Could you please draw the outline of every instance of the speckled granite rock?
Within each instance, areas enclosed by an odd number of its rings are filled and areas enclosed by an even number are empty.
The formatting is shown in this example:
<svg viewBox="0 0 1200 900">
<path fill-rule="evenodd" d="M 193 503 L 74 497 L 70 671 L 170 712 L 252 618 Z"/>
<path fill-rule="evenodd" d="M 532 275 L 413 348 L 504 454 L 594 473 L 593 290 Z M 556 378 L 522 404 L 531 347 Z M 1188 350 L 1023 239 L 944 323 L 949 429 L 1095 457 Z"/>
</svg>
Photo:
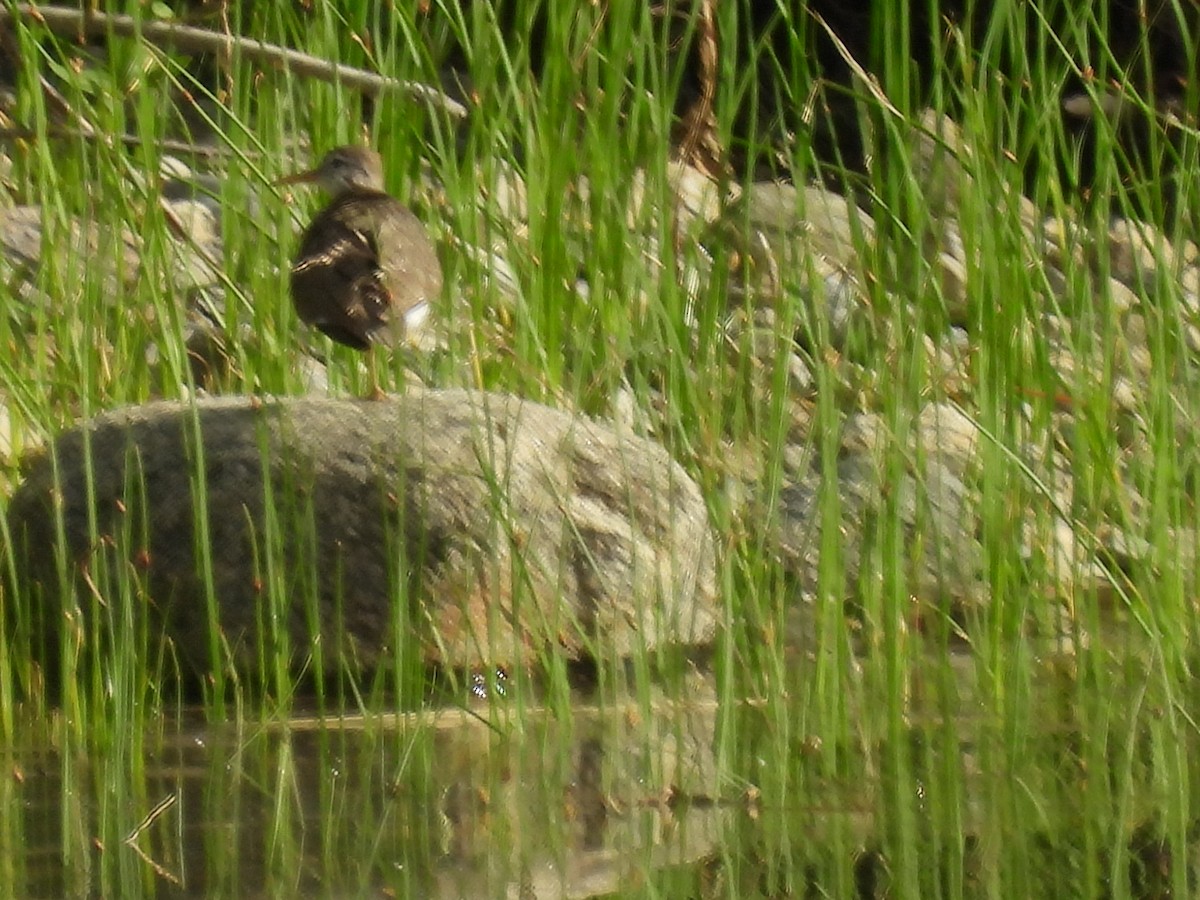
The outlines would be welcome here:
<svg viewBox="0 0 1200 900">
<path fill-rule="evenodd" d="M 203 674 L 214 665 L 207 596 L 214 597 L 221 627 L 221 664 L 252 669 L 265 648 L 286 647 L 293 664 L 331 666 L 339 659 L 358 669 L 386 665 L 412 635 L 425 661 L 464 666 L 523 662 L 548 649 L 574 659 L 619 656 L 672 643 L 703 644 L 717 625 L 712 542 L 705 507 L 695 483 L 656 444 L 562 412 L 502 395 L 450 390 L 421 392 L 379 401 L 218 399 L 195 404 L 157 403 L 105 414 L 59 437 L 49 455 L 36 462 L 10 505 L 9 524 L 16 543 L 20 581 L 43 594 L 44 626 L 52 642 L 63 628 L 80 628 L 95 590 L 112 591 L 101 576 L 116 565 L 137 576 L 138 608 L 147 610 L 188 670 Z M 60 601 L 55 570 L 56 508 L 61 509 L 68 559 L 87 587 Z M 89 447 L 95 477 L 91 506 L 84 469 Z M 202 475 L 208 502 L 195 504 Z M 199 540 L 198 523 L 206 519 L 208 540 Z"/>
</svg>

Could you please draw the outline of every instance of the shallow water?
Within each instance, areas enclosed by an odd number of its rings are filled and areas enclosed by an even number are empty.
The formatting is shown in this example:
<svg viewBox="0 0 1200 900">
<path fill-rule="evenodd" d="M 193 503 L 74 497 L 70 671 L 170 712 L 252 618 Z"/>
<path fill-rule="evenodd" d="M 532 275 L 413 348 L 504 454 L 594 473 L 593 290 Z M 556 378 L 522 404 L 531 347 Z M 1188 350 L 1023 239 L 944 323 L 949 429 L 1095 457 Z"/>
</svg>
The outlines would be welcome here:
<svg viewBox="0 0 1200 900">
<path fill-rule="evenodd" d="M 669 694 L 655 687 L 603 702 L 592 693 L 561 707 L 525 704 L 520 689 L 470 706 L 385 715 L 260 720 L 241 726 L 205 723 L 198 712 L 154 722 L 155 733 L 74 740 L 65 724 L 29 726 L 29 743 L 6 751 L 0 789 L 0 883 L 6 896 L 341 897 L 841 896 L 1167 896 L 1181 884 L 1197 885 L 1193 790 L 1196 734 L 1168 727 L 1173 715 L 1147 677 L 1145 646 L 1131 653 L 1061 655 L 1013 663 L 1034 673 L 1023 685 L 1010 676 L 1000 686 L 1028 696 L 987 700 L 992 670 L 964 647 L 925 662 L 914 656 L 902 682 L 903 703 L 887 704 L 871 674 L 887 667 L 856 656 L 844 677 L 845 707 L 833 715 L 804 691 L 821 691 L 813 659 L 793 658 L 777 696 L 720 704 L 714 678 L 695 676 Z"/>
<path fill-rule="evenodd" d="M 0 857 L 18 897 L 105 896 L 592 896 L 652 880 L 654 870 L 694 862 L 709 853 L 733 806 L 717 797 L 713 753 L 716 703 L 697 696 L 685 706 L 662 701 L 577 707 L 561 718 L 543 708 L 512 709 L 498 705 L 365 718 L 300 718 L 243 728 L 204 726 L 189 716 L 167 726 L 151 752 L 139 760 L 73 758 L 47 748 L 11 754 Z"/>
</svg>

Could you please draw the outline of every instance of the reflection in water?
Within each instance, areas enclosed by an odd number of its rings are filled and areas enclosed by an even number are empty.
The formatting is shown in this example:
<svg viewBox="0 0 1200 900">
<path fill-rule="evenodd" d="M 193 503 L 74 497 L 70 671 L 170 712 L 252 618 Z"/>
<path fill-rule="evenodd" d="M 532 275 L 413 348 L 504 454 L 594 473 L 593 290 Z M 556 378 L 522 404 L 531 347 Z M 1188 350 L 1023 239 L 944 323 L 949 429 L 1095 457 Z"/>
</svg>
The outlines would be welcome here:
<svg viewBox="0 0 1200 900">
<path fill-rule="evenodd" d="M 214 728 L 181 721 L 153 755 L 121 768 L 119 760 L 73 760 L 58 752 L 24 753 L 12 767 L 22 775 L 8 783 L 2 856 L 19 866 L 10 884 L 24 885 L 23 896 L 118 895 L 196 896 L 331 895 L 467 897 L 486 896 L 587 896 L 645 882 L 656 868 L 697 861 L 712 851 L 724 805 L 688 799 L 715 797 L 714 731 L 717 708 L 710 685 L 689 693 L 687 705 L 655 699 L 547 710 L 494 700 L 473 710 L 453 709 L 366 718 L 293 719 L 278 724 Z"/>
<path fill-rule="evenodd" d="M 1085 864 L 1104 874 L 1122 859 L 1128 870 L 1126 897 L 1194 896 L 1173 886 L 1188 858 L 1164 827 L 1162 761 L 1171 747 L 1184 759 L 1200 758 L 1196 737 L 1163 730 L 1164 715 L 1141 715 L 1154 702 L 1141 665 L 1119 667 L 1107 693 L 1081 691 L 1077 657 L 1045 655 L 1028 698 L 1016 697 L 1012 707 L 981 702 L 994 671 L 974 656 L 914 664 L 894 687 L 903 692 L 905 716 L 897 721 L 882 698 L 889 669 L 866 652 L 840 684 L 848 728 L 840 732 L 812 713 L 820 686 L 818 663 L 799 654 L 769 685 L 778 695 L 716 703 L 711 683 L 698 678 L 671 692 L 682 703 L 645 688 L 629 699 L 533 705 L 520 678 L 469 709 L 442 709 L 384 716 L 304 719 L 217 728 L 186 719 L 161 726 L 167 737 L 119 733 L 90 738 L 86 754 L 58 735 L 6 753 L 0 787 L 0 892 L 17 896 L 206 897 L 583 897 L 618 892 L 692 898 L 799 895 L 873 898 L 899 895 L 900 848 L 912 850 L 914 896 L 975 896 L 996 880 L 1045 888 L 1010 896 L 1074 896 Z M 996 709 L 1037 710 L 1014 741 L 1011 721 Z M 1137 740 L 1097 743 L 1088 721 Z M 1109 783 L 1125 785 L 1122 805 L 1109 805 Z"/>
</svg>

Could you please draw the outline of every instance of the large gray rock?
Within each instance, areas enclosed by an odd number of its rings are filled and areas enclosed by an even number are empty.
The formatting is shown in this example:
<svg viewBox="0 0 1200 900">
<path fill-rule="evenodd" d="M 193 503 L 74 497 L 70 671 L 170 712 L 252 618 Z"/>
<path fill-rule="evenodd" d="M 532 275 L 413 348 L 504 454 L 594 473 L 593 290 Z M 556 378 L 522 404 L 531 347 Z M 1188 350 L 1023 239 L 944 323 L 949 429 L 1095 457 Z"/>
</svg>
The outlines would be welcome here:
<svg viewBox="0 0 1200 900">
<path fill-rule="evenodd" d="M 140 598 L 188 668 L 202 674 L 214 666 L 208 596 L 214 598 L 225 648 L 218 663 L 254 668 L 262 647 L 288 646 L 293 665 L 371 667 L 387 663 L 411 637 L 425 660 L 458 666 L 519 663 L 547 650 L 574 658 L 605 658 L 674 643 L 707 643 L 716 626 L 713 547 L 705 507 L 695 484 L 659 445 L 546 407 L 501 395 L 453 390 L 421 392 L 379 401 L 223 398 L 186 405 L 162 402 L 107 413 L 61 436 L 12 499 L 9 517 L 20 578 L 29 590 L 40 591 L 48 630 L 80 621 L 74 604 L 89 608 L 102 568 L 115 564 L 141 587 Z M 60 607 L 56 563 L 56 507 L 73 573 L 86 572 Z M 85 461 L 90 457 L 94 481 L 89 501 Z"/>
</svg>

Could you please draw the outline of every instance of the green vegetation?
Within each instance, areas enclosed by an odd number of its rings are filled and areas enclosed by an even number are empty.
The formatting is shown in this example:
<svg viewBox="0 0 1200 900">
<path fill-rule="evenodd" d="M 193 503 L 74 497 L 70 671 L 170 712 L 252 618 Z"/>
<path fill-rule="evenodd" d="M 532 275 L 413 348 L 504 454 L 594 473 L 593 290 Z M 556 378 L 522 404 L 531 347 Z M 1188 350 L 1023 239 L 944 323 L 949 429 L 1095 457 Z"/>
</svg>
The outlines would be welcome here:
<svg viewBox="0 0 1200 900">
<path fill-rule="evenodd" d="M 725 324 L 750 319 L 756 298 L 729 301 L 730 247 L 677 232 L 669 174 L 674 104 L 686 71 L 649 3 L 514 3 L 516 26 L 505 36 L 489 4 L 427 4 L 234 4 L 230 25 L 242 34 L 433 86 L 450 45 L 462 47 L 471 76 L 468 124 L 397 91 L 371 103 L 369 136 L 385 157 L 391 190 L 419 210 L 444 252 L 446 345 L 415 364 L 430 385 L 485 387 L 608 418 L 626 402 L 703 487 L 714 522 L 727 627 L 713 654 L 720 707 L 706 708 L 681 670 L 661 688 L 639 683 L 629 708 L 605 687 L 595 720 L 574 707 L 561 664 L 548 658 L 549 713 L 520 674 L 476 716 L 461 712 L 459 730 L 388 715 L 419 674 L 395 672 L 395 684 L 319 683 L 316 699 L 295 697 L 281 647 L 265 647 L 261 685 L 214 678 L 197 710 L 157 687 L 176 662 L 147 652 L 133 520 L 74 595 L 96 630 L 64 618 L 59 706 L 40 693 L 30 652 L 43 611 L 12 570 L 10 536 L 0 530 L 0 753 L 0 885 L 50 884 L 49 893 L 130 897 L 199 889 L 210 895 L 419 896 L 452 867 L 467 892 L 503 894 L 502 884 L 535 884 L 581 848 L 614 850 L 620 877 L 592 889 L 636 896 L 1185 897 L 1197 892 L 1191 786 L 1199 783 L 1193 638 L 1197 634 L 1194 422 L 1200 421 L 1190 308 L 1177 279 L 1159 278 L 1142 302 L 1151 364 L 1132 413 L 1114 410 L 1115 362 L 1126 347 L 1120 310 L 1082 258 L 1065 261 L 1067 284 L 1052 294 L 1017 199 L 1023 190 L 1043 215 L 1079 221 L 1090 241 L 1107 235 L 1110 211 L 1151 218 L 1177 248 L 1195 230 L 1196 182 L 1179 177 L 1171 205 L 1159 199 L 1166 173 L 1196 171 L 1195 123 L 1165 127 L 1140 159 L 1125 158 L 1118 122 L 1097 119 L 1093 203 L 1078 196 L 1084 158 L 1062 121 L 1061 88 L 1071 70 L 1094 66 L 1096 94 L 1121 77 L 1106 51 L 1103 22 L 1084 3 L 1071 27 L 1050 33 L 1034 4 L 1004 4 L 981 42 L 940 21 L 938 61 L 925 99 L 905 42 L 908 3 L 881 4 L 879 84 L 825 85 L 852 94 L 878 165 L 845 176 L 875 218 L 880 245 L 857 248 L 871 262 L 870 323 L 842 353 L 825 352 L 831 322 L 792 291 L 777 303 L 769 362 L 751 352 L 752 333 Z M 213 130 L 230 155 L 221 163 L 225 289 L 217 307 L 232 362 L 210 388 L 262 396 L 303 394 L 302 346 L 329 354 L 332 393 L 362 393 L 368 382 L 356 356 L 300 330 L 287 295 L 287 266 L 309 198 L 290 208 L 268 182 L 333 145 L 360 139 L 358 92 L 234 56 L 202 66 L 179 51 L 114 37 L 101 53 L 23 19 L 12 27 L 22 55 L 13 119 L 33 134 L 8 145 L 14 201 L 42 208 L 43 260 L 25 289 L 13 274 L 0 322 L 0 391 L 14 450 L 0 459 L 0 521 L 19 478 L 18 455 L 97 411 L 198 390 L 183 344 L 187 298 L 169 285 L 178 247 L 152 187 L 166 141 Z M 914 595 L 912 572 L 921 554 L 957 552 L 910 541 L 897 491 L 869 523 L 860 578 L 846 580 L 837 469 L 843 426 L 851 412 L 874 411 L 895 440 L 882 456 L 888 484 L 914 469 L 910 440 L 922 407 L 952 400 L 980 427 L 978 517 L 987 601 L 952 617 L 949 602 Z M 786 55 L 746 34 L 744 3 L 716 3 L 721 39 L 713 135 L 726 150 L 776 160 L 779 175 L 804 184 L 817 169 L 809 134 L 769 149 L 763 134 L 734 138 L 738 117 L 763 108 L 763 72 L 798 72 L 789 103 L 806 104 L 816 72 L 802 72 L 818 22 L 797 19 Z M 970 349 L 953 349 L 947 296 L 922 252 L 940 222 L 915 177 L 910 138 L 925 100 L 953 114 L 972 153 L 957 212 L 967 261 Z M 812 426 L 801 443 L 823 466 L 818 586 L 805 611 L 771 530 L 783 499 L 798 407 Z M 1041 318 L 1055 302 L 1072 331 L 1073 372 L 1058 368 Z M 1073 494 L 1063 510 L 1036 459 L 1056 449 L 1072 460 Z M 1127 563 L 1099 555 L 1100 536 L 1115 527 L 1151 549 Z M 1048 554 L 1057 514 L 1092 555 L 1064 562 Z M 527 212 L 515 228 L 500 187 L 514 170 L 525 183 Z M 286 591 L 270 534 L 260 551 L 266 596 Z M 935 378 L 928 346 L 962 353 L 955 386 Z M 681 786 L 672 766 L 708 753 L 712 777 Z M 802 395 L 789 374 L 789 352 L 808 363 L 815 389 Z M 79 220 L 98 224 L 94 251 L 80 253 L 70 231 Z M 679 797 L 630 798 L 629 784 L 675 784 Z M 580 778 L 588 743 L 605 747 L 596 784 Z M 516 297 L 500 290 L 485 250 L 510 266 Z M 140 272 L 131 276 L 120 234 L 141 236 Z M 694 292 L 684 276 L 710 254 L 714 274 Z M 342 727 L 315 727 L 314 712 L 363 716 Z M 405 360 L 397 356 L 383 383 L 402 386 Z M 755 475 L 751 507 L 730 487 Z M 1064 595 L 1063 564 L 1087 586 Z M 1130 93 L 1124 102 L 1145 115 L 1154 98 Z M 135 17 L 162 13 L 162 4 L 128 4 Z M 1106 576 L 1098 587 L 1081 572 L 1095 562 Z M 1125 505 L 1129 484 L 1147 504 Z"/>
</svg>

